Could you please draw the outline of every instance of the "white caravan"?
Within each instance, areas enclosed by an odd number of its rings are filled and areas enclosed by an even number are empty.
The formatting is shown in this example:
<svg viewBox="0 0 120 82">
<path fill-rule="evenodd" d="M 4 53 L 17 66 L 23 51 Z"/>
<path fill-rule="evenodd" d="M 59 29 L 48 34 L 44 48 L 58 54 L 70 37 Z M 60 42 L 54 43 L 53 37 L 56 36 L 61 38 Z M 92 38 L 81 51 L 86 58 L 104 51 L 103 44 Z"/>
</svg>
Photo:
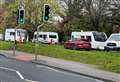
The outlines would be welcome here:
<svg viewBox="0 0 120 82">
<path fill-rule="evenodd" d="M 5 40 L 8 41 L 12 41 L 16 40 L 17 42 L 21 42 L 28 41 L 28 34 L 26 30 L 22 29 L 16 29 L 16 32 L 14 28 L 9 28 L 5 30 Z"/>
<path fill-rule="evenodd" d="M 105 33 L 104 32 L 90 31 L 84 31 L 86 32 L 80 31 L 82 32 L 72 32 L 71 35 L 71 39 L 79 38 L 80 39 L 86 39 L 90 41 L 91 43 L 91 48 L 96 49 L 98 49 L 103 50 L 105 45 L 105 41 L 107 40 L 107 37 Z"/>
<path fill-rule="evenodd" d="M 59 42 L 58 33 L 54 32 L 39 32 L 38 39 L 39 42 L 44 43 L 58 43 Z M 32 42 L 36 42 L 37 40 L 37 32 L 34 32 L 33 38 Z"/>
</svg>

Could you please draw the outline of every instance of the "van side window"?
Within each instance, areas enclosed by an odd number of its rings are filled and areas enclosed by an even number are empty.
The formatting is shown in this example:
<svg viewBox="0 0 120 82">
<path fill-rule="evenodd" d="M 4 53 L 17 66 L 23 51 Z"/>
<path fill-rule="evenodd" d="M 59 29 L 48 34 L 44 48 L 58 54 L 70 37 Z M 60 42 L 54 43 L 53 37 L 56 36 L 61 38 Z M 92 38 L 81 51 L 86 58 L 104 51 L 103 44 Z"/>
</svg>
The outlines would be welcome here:
<svg viewBox="0 0 120 82">
<path fill-rule="evenodd" d="M 47 37 L 47 35 L 43 35 L 43 36 L 44 41 Z"/>
<path fill-rule="evenodd" d="M 91 37 L 91 36 L 86 36 L 86 38 L 89 42 L 90 41 L 92 40 Z"/>
<path fill-rule="evenodd" d="M 39 35 L 39 38 L 42 38 L 42 35 Z"/>
<path fill-rule="evenodd" d="M 15 32 L 10 32 L 10 36 L 14 36 L 15 34 Z"/>
</svg>

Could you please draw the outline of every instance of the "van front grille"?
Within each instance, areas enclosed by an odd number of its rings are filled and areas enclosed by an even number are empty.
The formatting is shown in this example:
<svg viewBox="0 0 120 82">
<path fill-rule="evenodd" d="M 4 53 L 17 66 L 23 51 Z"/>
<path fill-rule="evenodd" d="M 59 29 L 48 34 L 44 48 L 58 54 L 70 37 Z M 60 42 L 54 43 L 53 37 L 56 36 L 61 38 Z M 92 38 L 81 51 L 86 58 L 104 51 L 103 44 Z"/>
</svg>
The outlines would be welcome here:
<svg viewBox="0 0 120 82">
<path fill-rule="evenodd" d="M 114 43 L 107 43 L 107 46 L 116 46 L 116 44 Z"/>
</svg>

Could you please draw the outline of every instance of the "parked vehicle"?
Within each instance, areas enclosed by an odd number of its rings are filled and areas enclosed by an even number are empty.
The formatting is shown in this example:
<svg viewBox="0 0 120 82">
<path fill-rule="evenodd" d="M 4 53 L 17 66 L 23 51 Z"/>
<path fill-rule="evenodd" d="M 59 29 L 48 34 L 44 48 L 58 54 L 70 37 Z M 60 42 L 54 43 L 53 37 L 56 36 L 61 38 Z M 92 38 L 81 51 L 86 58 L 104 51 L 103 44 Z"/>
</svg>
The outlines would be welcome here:
<svg viewBox="0 0 120 82">
<path fill-rule="evenodd" d="M 120 50 L 120 33 L 113 33 L 113 35 L 112 33 L 106 42 L 105 49 L 105 50 L 109 51 L 110 50 Z"/>
<path fill-rule="evenodd" d="M 82 39 L 71 39 L 73 40 L 69 40 L 64 43 L 64 47 L 67 49 L 76 49 L 74 50 L 79 49 L 85 49 L 89 50 L 91 47 L 91 45 L 89 41 Z"/>
<path fill-rule="evenodd" d="M 88 39 L 89 40 L 91 44 L 91 48 L 96 49 L 104 50 L 105 42 L 107 39 L 107 37 L 105 33 L 103 32 L 92 31 L 88 31 L 84 32 L 83 31 L 79 32 L 72 32 L 71 35 L 71 40 L 76 38 L 83 39 Z"/>
<path fill-rule="evenodd" d="M 42 43 L 46 43 L 50 44 L 51 42 L 51 44 L 55 44 L 59 42 L 58 33 L 54 32 L 39 32 L 38 39 L 38 41 Z M 34 32 L 33 38 L 32 42 L 36 42 L 37 40 L 37 32 Z"/>
<path fill-rule="evenodd" d="M 28 41 L 28 34 L 26 30 L 22 29 L 16 29 L 16 32 L 14 28 L 8 28 L 10 29 L 6 29 L 5 32 L 5 40 L 8 41 L 15 41 L 16 40 L 18 42 L 22 42 L 20 43 L 27 41 Z"/>
</svg>

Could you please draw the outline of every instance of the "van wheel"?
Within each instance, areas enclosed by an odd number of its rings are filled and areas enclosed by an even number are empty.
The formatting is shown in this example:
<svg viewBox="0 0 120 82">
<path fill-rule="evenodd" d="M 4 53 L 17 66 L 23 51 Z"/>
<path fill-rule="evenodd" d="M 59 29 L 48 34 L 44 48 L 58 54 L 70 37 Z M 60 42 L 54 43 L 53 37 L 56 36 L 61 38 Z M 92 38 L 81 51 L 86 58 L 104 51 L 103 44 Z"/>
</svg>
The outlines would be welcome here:
<svg viewBox="0 0 120 82">
<path fill-rule="evenodd" d="M 103 49 L 108 52 L 111 50 L 107 49 Z"/>
</svg>

